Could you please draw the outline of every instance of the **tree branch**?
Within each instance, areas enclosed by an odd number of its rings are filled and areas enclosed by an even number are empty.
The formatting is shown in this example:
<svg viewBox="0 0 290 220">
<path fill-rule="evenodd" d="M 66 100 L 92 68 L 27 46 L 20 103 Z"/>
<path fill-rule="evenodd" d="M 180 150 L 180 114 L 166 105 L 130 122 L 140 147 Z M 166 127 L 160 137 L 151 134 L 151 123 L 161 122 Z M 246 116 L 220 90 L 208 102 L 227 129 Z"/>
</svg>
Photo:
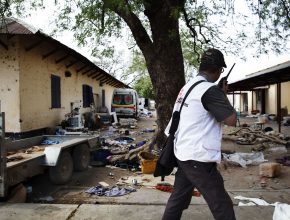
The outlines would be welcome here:
<svg viewBox="0 0 290 220">
<path fill-rule="evenodd" d="M 186 25 L 190 30 L 192 32 L 194 37 L 197 37 L 197 33 L 196 31 L 190 23 L 193 21 L 194 21 L 198 24 L 194 26 L 198 26 L 199 30 L 199 33 L 202 37 L 205 43 L 209 43 L 210 41 L 210 40 L 206 38 L 204 34 L 202 32 L 202 28 L 204 27 L 200 22 L 198 19 L 194 18 L 189 18 L 187 13 L 184 7 L 183 7 L 182 11 L 183 11 L 184 16 L 186 24 Z"/>
<path fill-rule="evenodd" d="M 285 1 L 283 0 L 281 0 L 283 6 L 285 11 L 286 11 L 286 16 L 288 20 L 288 28 L 290 25 L 290 15 L 289 8 L 287 6 Z"/>
<path fill-rule="evenodd" d="M 93 20 L 86 18 L 84 18 L 80 20 L 80 23 L 84 23 L 82 22 L 86 21 L 90 23 L 95 27 L 98 28 L 98 25 L 92 21 Z"/>
<path fill-rule="evenodd" d="M 137 44 L 140 48 L 143 51 L 144 55 L 149 54 L 154 52 L 153 45 L 153 43 L 145 29 L 140 20 L 132 11 L 128 1 L 124 0 L 120 1 L 120 5 L 113 4 L 109 4 L 111 7 L 109 9 L 113 11 L 119 15 L 126 23 L 130 29 L 135 40 Z M 104 3 L 108 2 L 112 2 L 109 0 L 104 0 Z M 121 7 L 121 3 L 123 3 L 122 5 Z"/>
</svg>

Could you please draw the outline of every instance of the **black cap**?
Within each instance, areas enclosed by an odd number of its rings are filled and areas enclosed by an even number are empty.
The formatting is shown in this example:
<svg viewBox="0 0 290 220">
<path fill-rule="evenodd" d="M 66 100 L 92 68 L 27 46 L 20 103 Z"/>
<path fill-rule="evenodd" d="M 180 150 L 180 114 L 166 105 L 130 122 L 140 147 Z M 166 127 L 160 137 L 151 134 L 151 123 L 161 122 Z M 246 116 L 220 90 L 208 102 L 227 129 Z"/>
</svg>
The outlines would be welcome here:
<svg viewBox="0 0 290 220">
<path fill-rule="evenodd" d="M 215 66 L 220 67 L 224 67 L 226 68 L 227 66 L 225 62 L 224 57 L 221 51 L 217 50 L 219 49 L 209 48 L 211 49 L 206 50 L 203 54 L 201 58 L 201 63 L 206 63 Z"/>
</svg>

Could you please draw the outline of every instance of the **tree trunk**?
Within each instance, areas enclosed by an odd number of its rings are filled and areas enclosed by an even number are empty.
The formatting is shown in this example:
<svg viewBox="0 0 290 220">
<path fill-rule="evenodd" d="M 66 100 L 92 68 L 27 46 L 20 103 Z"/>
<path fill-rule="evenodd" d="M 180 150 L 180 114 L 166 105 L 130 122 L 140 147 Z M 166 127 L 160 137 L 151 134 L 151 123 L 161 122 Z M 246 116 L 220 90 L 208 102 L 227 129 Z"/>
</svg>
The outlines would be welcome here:
<svg viewBox="0 0 290 220">
<path fill-rule="evenodd" d="M 156 138 L 157 147 L 160 147 L 164 142 L 165 138 L 164 131 L 171 117 L 173 108 L 177 95 L 185 83 L 183 59 L 179 31 L 179 16 L 176 12 L 177 9 L 183 7 L 185 1 L 181 0 L 169 0 L 165 1 L 147 0 L 144 4 L 145 9 L 144 13 L 148 18 L 151 28 L 152 38 L 150 38 L 144 27 L 138 17 L 131 11 L 129 6 L 126 11 L 119 7 L 114 8 L 114 10 L 119 16 L 123 18 L 131 30 L 132 34 L 144 56 L 148 70 L 153 86 L 156 97 L 157 122 L 158 128 L 158 132 Z"/>
<path fill-rule="evenodd" d="M 179 31 L 178 17 L 173 15 L 173 9 L 169 4 L 165 4 L 160 8 L 151 13 L 151 11 L 147 12 L 148 17 L 151 25 L 152 35 L 155 53 L 153 58 L 145 55 L 146 62 L 153 86 L 156 98 L 157 123 L 158 127 L 158 132 L 156 138 L 157 147 L 160 147 L 164 142 L 165 138 L 164 131 L 171 117 L 174 104 L 177 96 L 181 88 L 185 85 L 185 81 L 183 59 Z"/>
</svg>

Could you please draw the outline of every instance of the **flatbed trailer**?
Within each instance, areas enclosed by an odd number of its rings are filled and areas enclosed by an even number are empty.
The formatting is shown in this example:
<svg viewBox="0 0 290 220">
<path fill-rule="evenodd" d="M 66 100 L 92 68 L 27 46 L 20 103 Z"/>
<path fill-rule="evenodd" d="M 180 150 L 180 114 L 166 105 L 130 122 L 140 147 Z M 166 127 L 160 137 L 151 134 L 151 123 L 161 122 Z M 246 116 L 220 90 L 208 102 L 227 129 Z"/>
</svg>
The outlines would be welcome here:
<svg viewBox="0 0 290 220">
<path fill-rule="evenodd" d="M 98 140 L 98 136 L 92 135 L 69 135 L 65 136 L 49 135 L 45 135 L 17 140 L 5 139 L 5 113 L 0 113 L 0 152 L 1 156 L 0 167 L 0 197 L 5 198 L 7 195 L 9 188 L 18 184 L 36 175 L 44 173 L 44 171 L 48 169 L 50 180 L 55 184 L 63 184 L 69 181 L 72 175 L 73 171 L 82 171 L 88 168 L 90 157 L 90 152 L 97 144 Z"/>
</svg>

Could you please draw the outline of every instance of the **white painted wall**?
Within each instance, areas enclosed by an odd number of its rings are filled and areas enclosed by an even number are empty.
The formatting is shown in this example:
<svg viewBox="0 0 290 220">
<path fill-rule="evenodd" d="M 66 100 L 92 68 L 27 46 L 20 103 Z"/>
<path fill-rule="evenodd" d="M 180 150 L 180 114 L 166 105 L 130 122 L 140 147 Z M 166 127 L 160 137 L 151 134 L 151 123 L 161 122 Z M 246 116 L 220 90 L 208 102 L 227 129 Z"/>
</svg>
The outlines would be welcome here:
<svg viewBox="0 0 290 220">
<path fill-rule="evenodd" d="M 18 38 L 13 37 L 7 42 L 7 38 L 1 35 L 0 40 L 8 46 L 8 51 L 0 44 L 0 91 L 1 111 L 6 113 L 6 132 L 20 132 L 20 106 L 19 83 L 19 58 L 18 49 L 19 45 Z"/>
<path fill-rule="evenodd" d="M 290 96 L 289 98 L 290 94 L 290 82 L 286 82 L 281 84 L 281 107 L 284 108 L 282 107 L 287 107 L 288 111 L 288 114 L 290 114 Z"/>
<path fill-rule="evenodd" d="M 265 95 L 265 106 L 266 110 L 265 108 L 267 114 L 277 114 L 277 110 L 276 105 L 277 107 L 276 92 L 277 86 L 275 85 L 271 85 L 270 84 L 269 89 L 266 90 Z"/>
</svg>

